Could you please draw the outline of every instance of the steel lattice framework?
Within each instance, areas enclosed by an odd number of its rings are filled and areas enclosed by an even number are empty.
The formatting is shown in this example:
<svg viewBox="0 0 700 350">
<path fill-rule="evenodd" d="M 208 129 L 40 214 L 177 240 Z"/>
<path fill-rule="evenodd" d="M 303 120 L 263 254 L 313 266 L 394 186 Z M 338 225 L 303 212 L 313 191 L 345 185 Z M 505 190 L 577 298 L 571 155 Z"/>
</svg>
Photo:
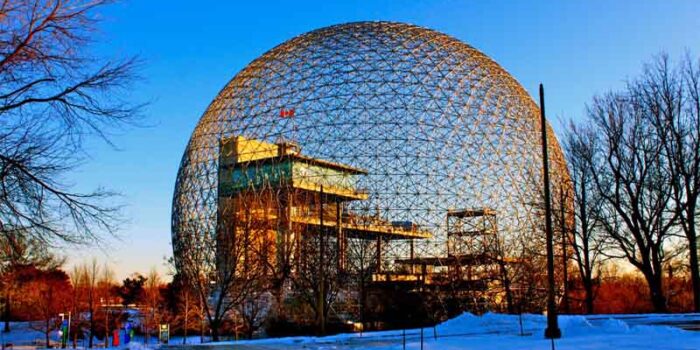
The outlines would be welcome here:
<svg viewBox="0 0 700 350">
<path fill-rule="evenodd" d="M 497 213 L 499 230 L 507 240 L 533 243 L 543 250 L 541 219 L 541 152 L 538 107 L 519 83 L 489 57 L 459 40 L 435 31 L 408 24 L 383 22 L 358 22 L 322 28 L 294 38 L 274 48 L 252 62 L 235 76 L 216 97 L 198 123 L 185 150 L 177 176 L 172 213 L 172 238 L 175 259 L 178 269 L 212 255 L 205 252 L 214 238 L 217 225 L 217 185 L 220 140 L 237 135 L 268 142 L 295 141 L 306 155 L 363 169 L 368 173 L 360 177 L 358 187 L 367 190 L 368 199 L 349 203 L 348 210 L 382 217 L 387 220 L 410 222 L 432 233 L 432 238 L 416 242 L 416 256 L 444 256 L 446 252 L 446 212 L 466 208 L 489 208 Z M 555 188 L 568 181 L 565 162 L 556 138 L 551 136 L 552 175 Z M 395 259 L 407 256 L 407 242 L 385 243 L 383 258 L 389 267 Z M 294 109 L 294 117 L 281 116 L 280 111 Z"/>
</svg>

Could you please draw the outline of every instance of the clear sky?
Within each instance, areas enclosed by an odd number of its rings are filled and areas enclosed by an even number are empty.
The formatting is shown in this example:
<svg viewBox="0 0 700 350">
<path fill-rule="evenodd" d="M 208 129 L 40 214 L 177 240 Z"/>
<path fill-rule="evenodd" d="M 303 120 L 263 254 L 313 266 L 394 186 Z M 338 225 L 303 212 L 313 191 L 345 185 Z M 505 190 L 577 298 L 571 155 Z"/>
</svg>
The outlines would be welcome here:
<svg viewBox="0 0 700 350">
<path fill-rule="evenodd" d="M 546 84 L 548 115 L 558 130 L 558 120 L 580 117 L 592 96 L 621 86 L 626 78 L 635 76 L 652 56 L 663 51 L 677 58 L 686 50 L 700 57 L 700 2 L 696 0 L 682 1 L 495 1 L 262 1 L 230 1 L 130 0 L 103 9 L 97 48 L 100 55 L 138 55 L 144 62 L 141 72 L 143 81 L 132 88 L 135 102 L 151 101 L 144 115 L 149 127 L 128 130 L 114 137 L 116 148 L 94 141 L 90 160 L 70 177 L 79 189 L 89 189 L 99 185 L 122 192 L 127 222 L 118 240 L 110 240 L 108 249 L 88 248 L 68 251 L 69 266 L 93 256 L 110 264 L 120 279 L 134 272 L 146 272 L 154 267 L 165 273 L 164 258 L 171 256 L 170 216 L 172 195 L 177 167 L 192 130 L 207 106 L 220 90 L 236 73 L 261 54 L 292 37 L 320 27 L 353 21 L 380 20 L 407 22 L 447 33 L 484 52 L 508 71 L 535 97 L 539 82 Z"/>
</svg>

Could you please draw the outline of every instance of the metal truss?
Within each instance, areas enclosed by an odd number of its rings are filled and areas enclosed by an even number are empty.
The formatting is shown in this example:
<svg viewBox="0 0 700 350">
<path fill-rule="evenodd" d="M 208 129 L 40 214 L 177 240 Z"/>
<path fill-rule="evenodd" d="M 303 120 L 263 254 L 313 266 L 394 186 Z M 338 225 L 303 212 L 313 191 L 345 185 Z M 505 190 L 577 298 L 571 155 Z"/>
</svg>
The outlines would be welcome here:
<svg viewBox="0 0 700 350">
<path fill-rule="evenodd" d="M 172 209 L 172 238 L 175 261 L 179 271 L 188 271 L 187 266 L 214 260 L 217 223 L 219 148 L 221 140 L 238 135 L 271 143 L 294 142 L 305 155 L 362 169 L 368 173 L 358 177 L 358 187 L 366 191 L 368 198 L 346 203 L 346 210 L 362 215 L 378 217 L 387 222 L 406 222 L 431 233 L 431 239 L 380 241 L 382 272 L 398 268 L 397 259 L 412 257 L 447 257 L 447 213 L 470 208 L 489 208 L 498 219 L 498 234 L 504 249 L 516 258 L 522 254 L 544 254 L 544 238 L 542 218 L 540 125 L 537 106 L 524 88 L 498 64 L 476 49 L 448 35 L 413 25 L 385 22 L 359 22 L 326 27 L 292 38 L 257 58 L 241 71 L 225 86 L 207 109 L 194 130 L 183 156 L 177 176 Z M 550 130 L 550 153 L 554 200 L 558 192 L 570 188 L 565 161 L 554 133 Z"/>
</svg>

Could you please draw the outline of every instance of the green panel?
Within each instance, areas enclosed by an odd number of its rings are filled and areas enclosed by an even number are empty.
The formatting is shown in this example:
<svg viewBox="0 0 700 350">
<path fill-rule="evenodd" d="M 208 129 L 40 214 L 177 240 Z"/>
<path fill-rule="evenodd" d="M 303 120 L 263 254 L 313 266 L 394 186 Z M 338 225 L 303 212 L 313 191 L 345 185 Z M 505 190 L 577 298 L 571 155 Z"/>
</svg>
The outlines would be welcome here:
<svg viewBox="0 0 700 350">
<path fill-rule="evenodd" d="M 249 166 L 224 170 L 220 173 L 219 196 L 229 196 L 235 193 L 243 190 L 260 188 L 264 186 L 270 186 L 274 187 L 278 186 L 283 182 L 288 182 L 291 178 L 291 162 L 285 161 L 281 163 L 271 164 L 258 164 Z"/>
</svg>

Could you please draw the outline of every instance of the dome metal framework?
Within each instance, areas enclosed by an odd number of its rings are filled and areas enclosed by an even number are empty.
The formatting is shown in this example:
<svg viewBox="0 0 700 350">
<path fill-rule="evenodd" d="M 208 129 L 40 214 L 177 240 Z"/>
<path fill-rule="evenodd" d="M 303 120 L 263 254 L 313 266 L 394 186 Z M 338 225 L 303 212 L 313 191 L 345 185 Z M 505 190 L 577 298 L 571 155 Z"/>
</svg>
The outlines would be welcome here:
<svg viewBox="0 0 700 350">
<path fill-rule="evenodd" d="M 176 267 L 182 271 L 188 265 L 212 258 L 216 237 L 219 197 L 220 143 L 225 139 L 239 136 L 271 143 L 290 140 L 300 147 L 304 155 L 362 169 L 366 174 L 357 177 L 357 187 L 367 192 L 366 199 L 347 202 L 347 211 L 377 217 L 387 222 L 405 222 L 430 232 L 431 238 L 419 240 L 410 249 L 418 258 L 447 256 L 447 212 L 484 207 L 498 217 L 498 234 L 515 250 L 543 249 L 541 218 L 541 151 L 538 107 L 519 83 L 494 61 L 469 45 L 442 33 L 408 24 L 384 22 L 358 22 L 322 28 L 291 39 L 257 58 L 235 76 L 216 97 L 199 121 L 184 152 L 177 176 L 172 209 L 172 239 Z M 568 187 L 566 164 L 554 133 L 550 131 L 551 173 L 556 201 L 556 188 Z M 381 258 L 388 269 L 394 268 L 394 261 L 409 256 L 409 244 L 406 240 L 383 242 Z"/>
</svg>

